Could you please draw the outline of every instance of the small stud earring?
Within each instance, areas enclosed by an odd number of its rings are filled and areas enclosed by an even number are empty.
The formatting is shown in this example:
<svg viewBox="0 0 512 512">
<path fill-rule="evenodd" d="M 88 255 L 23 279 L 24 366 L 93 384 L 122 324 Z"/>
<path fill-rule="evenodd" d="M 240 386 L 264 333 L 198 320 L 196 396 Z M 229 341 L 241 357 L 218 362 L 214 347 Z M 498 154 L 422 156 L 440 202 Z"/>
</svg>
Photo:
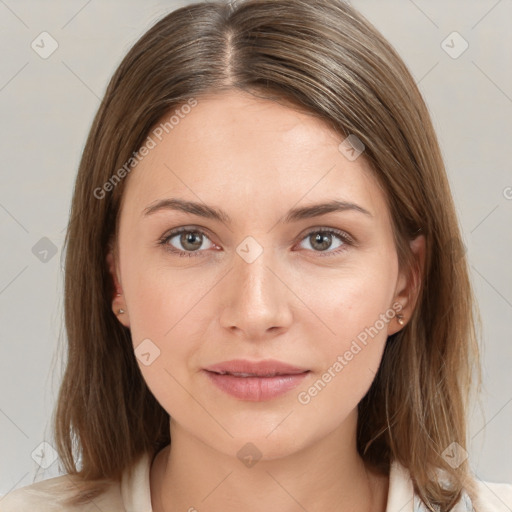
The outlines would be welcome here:
<svg viewBox="0 0 512 512">
<path fill-rule="evenodd" d="M 123 309 L 119 309 L 118 312 L 118 314 L 124 314 L 125 312 Z"/>
<path fill-rule="evenodd" d="M 402 326 L 404 325 L 404 321 L 403 316 L 404 315 L 398 314 L 396 316 L 397 318 L 397 322 L 400 323 L 398 324 Z"/>
</svg>

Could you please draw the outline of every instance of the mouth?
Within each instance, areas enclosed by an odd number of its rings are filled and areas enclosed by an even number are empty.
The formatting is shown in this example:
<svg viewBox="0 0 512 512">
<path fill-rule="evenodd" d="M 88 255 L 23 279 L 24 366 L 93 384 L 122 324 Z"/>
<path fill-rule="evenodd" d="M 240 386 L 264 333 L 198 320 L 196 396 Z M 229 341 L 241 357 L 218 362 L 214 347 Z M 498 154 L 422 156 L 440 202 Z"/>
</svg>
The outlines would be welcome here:
<svg viewBox="0 0 512 512">
<path fill-rule="evenodd" d="M 232 397 L 247 401 L 263 401 L 273 399 L 286 393 L 297 386 L 311 371 L 307 369 L 294 366 L 281 362 L 272 360 L 253 362 L 242 360 L 232 360 L 205 368 L 204 372 L 215 386 Z"/>
</svg>

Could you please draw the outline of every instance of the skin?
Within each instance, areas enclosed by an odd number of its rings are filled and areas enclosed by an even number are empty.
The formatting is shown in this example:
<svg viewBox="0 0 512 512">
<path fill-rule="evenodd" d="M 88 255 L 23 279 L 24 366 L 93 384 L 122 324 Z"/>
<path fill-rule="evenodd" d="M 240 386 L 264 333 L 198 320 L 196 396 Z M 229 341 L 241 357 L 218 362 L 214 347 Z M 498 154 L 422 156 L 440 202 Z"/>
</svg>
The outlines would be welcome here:
<svg viewBox="0 0 512 512">
<path fill-rule="evenodd" d="M 161 353 L 149 366 L 137 362 L 151 391 L 170 416 L 171 445 L 158 453 L 151 467 L 151 496 L 154 512 L 195 510 L 214 512 L 277 510 L 284 511 L 385 511 L 389 480 L 364 464 L 356 449 L 357 405 L 368 390 L 380 364 L 387 337 L 402 328 L 394 317 L 306 406 L 297 400 L 298 393 L 309 388 L 350 346 L 355 337 L 399 301 L 406 323 L 417 299 L 418 278 L 399 269 L 390 216 L 385 197 L 363 155 L 351 162 L 337 148 L 343 139 L 320 120 L 286 106 L 244 93 L 232 91 L 198 98 L 198 104 L 130 173 L 123 198 L 117 244 L 106 260 L 120 295 L 113 300 L 113 311 L 126 310 L 117 319 L 131 330 L 134 349 L 148 337 Z M 255 402 L 236 399 L 213 386 L 202 370 L 205 366 L 236 358 L 255 360 L 272 358 L 311 370 L 299 387 L 273 400 Z M 157 200 L 170 197 L 196 201 L 225 210 L 232 220 L 232 225 L 184 212 L 167 210 L 144 216 L 142 211 Z M 335 199 L 349 201 L 366 209 L 371 216 L 351 209 L 286 224 L 281 221 L 289 209 Z M 179 234 L 166 242 L 177 250 L 195 252 L 197 256 L 181 257 L 166 250 L 157 241 L 181 225 L 206 233 L 188 245 Z M 248 264 L 235 250 L 250 235 L 264 249 L 260 256 Z M 316 228 L 335 228 L 349 234 L 356 242 L 349 245 L 335 235 L 327 235 L 326 248 L 315 240 Z M 236 454 L 249 441 L 258 448 L 262 458 L 250 468 L 243 464 Z M 425 241 L 421 236 L 410 243 L 414 253 L 422 265 Z"/>
</svg>

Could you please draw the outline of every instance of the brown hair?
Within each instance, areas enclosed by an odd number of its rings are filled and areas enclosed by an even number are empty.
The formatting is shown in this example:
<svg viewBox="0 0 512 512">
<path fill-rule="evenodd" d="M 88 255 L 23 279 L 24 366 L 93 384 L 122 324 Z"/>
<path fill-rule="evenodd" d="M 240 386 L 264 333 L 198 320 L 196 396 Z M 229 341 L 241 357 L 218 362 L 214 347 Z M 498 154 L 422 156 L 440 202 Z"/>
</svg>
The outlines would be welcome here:
<svg viewBox="0 0 512 512">
<path fill-rule="evenodd" d="M 130 50 L 112 77 L 87 139 L 77 176 L 66 240 L 65 283 L 65 318 L 68 342 L 68 359 L 54 418 L 56 446 L 66 472 L 79 478 L 90 492 L 76 493 L 74 503 L 92 498 L 102 490 L 101 483 L 117 480 L 145 451 L 154 453 L 170 443 L 169 416 L 147 388 L 134 355 L 130 333 L 112 313 L 113 283 L 105 260 L 110 244 L 115 244 L 120 203 L 126 180 L 118 170 L 132 160 L 154 126 L 170 112 L 204 95 L 224 90 L 237 89 L 287 103 L 320 118 L 341 135 L 355 134 L 365 145 L 365 155 L 386 194 L 391 213 L 400 265 L 411 270 L 414 262 L 408 243 L 420 232 L 426 239 L 426 257 L 419 297 L 412 317 L 404 329 L 388 338 L 380 368 L 371 387 L 359 405 L 358 450 L 366 462 L 386 472 L 395 458 L 409 470 L 417 493 L 430 510 L 450 510 L 459 499 L 464 488 L 473 488 L 467 460 L 455 469 L 440 455 L 453 441 L 466 448 L 466 416 L 472 372 L 481 381 L 472 292 L 455 211 L 437 139 L 424 101 L 407 67 L 389 43 L 362 15 L 341 0 L 247 0 L 235 3 L 201 2 L 175 10 L 156 23 Z M 438 468 L 451 478 L 452 486 L 444 486 L 438 480 Z M 75 456 L 81 458 L 81 469 L 75 465 Z M 115 177 L 115 186 L 105 187 Z"/>
</svg>

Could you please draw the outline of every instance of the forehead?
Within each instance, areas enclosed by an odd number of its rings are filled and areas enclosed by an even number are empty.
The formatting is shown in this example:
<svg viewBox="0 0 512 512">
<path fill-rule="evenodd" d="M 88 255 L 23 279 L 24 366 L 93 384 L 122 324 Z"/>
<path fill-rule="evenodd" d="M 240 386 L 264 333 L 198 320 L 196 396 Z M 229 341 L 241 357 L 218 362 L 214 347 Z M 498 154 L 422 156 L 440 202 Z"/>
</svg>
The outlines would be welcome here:
<svg viewBox="0 0 512 512">
<path fill-rule="evenodd" d="M 277 102 L 256 97 L 247 93 L 230 91 L 213 95 L 197 97 L 197 104 L 165 129 L 160 129 L 159 138 L 152 136 L 156 144 L 131 172 L 124 193 L 123 202 L 139 213 L 153 201 L 167 197 L 180 197 L 224 207 L 233 206 L 233 215 L 249 215 L 291 206 L 299 202 L 308 203 L 329 199 L 364 203 L 366 209 L 377 212 L 386 208 L 384 195 L 363 155 L 355 160 L 350 161 L 338 147 L 344 138 L 329 127 L 325 121 Z M 165 115 L 163 123 L 171 116 Z"/>
</svg>

